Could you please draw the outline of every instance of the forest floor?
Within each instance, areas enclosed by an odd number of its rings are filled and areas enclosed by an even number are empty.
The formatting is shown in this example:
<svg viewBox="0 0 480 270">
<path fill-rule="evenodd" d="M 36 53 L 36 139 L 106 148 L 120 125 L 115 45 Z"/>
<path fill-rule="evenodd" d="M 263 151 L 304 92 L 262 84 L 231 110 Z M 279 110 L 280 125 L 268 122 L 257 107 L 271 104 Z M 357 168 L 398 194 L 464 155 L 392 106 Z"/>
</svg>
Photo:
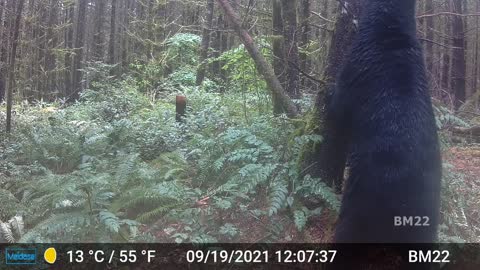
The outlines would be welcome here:
<svg viewBox="0 0 480 270">
<path fill-rule="evenodd" d="M 466 204 L 464 210 L 466 221 L 465 226 L 480 228 L 480 208 L 478 202 L 480 202 L 480 145 L 468 145 L 466 146 L 455 146 L 448 149 L 443 153 L 443 160 L 452 166 L 452 170 L 462 176 L 465 186 L 457 191 L 462 198 L 466 198 Z M 332 237 L 335 220 L 335 215 L 324 211 L 322 215 L 314 217 L 310 219 L 304 232 L 299 234 L 293 223 L 290 229 L 285 230 L 285 242 L 299 242 L 322 243 L 330 242 Z M 267 233 L 265 227 L 260 225 L 264 222 L 253 219 L 244 219 L 237 224 L 244 232 L 249 232 L 242 241 L 249 242 L 259 242 Z M 469 239 L 472 241 L 479 241 L 480 239 Z"/>
<path fill-rule="evenodd" d="M 477 239 L 471 239 L 473 243 L 480 241 L 480 144 L 475 145 L 471 145 L 459 147 L 451 147 L 444 155 L 444 160 L 453 166 L 453 170 L 463 176 L 464 187 L 458 191 L 462 198 L 465 198 L 465 227 L 476 228 L 477 232 L 473 237 Z"/>
</svg>

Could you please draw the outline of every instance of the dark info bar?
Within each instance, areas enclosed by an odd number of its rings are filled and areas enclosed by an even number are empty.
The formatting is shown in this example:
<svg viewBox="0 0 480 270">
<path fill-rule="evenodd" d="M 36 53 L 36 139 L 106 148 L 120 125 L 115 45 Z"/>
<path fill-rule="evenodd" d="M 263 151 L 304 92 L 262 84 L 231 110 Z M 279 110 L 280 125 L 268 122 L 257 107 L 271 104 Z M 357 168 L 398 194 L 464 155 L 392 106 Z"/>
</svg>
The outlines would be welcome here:
<svg viewBox="0 0 480 270">
<path fill-rule="evenodd" d="M 379 269 L 383 270 L 394 269 L 480 270 L 480 244 L 398 244 L 392 245 L 364 244 L 262 244 L 255 244 L 22 244 L 0 245 L 3 258 L 0 262 L 0 269 L 158 269 L 290 269 Z"/>
</svg>

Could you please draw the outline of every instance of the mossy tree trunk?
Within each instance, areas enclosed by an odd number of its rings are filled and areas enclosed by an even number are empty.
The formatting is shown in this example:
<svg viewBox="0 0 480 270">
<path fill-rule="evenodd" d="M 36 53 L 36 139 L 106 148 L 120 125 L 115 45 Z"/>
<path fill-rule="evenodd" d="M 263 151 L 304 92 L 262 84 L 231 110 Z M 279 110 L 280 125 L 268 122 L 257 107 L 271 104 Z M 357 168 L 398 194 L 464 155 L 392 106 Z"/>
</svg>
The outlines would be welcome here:
<svg viewBox="0 0 480 270">
<path fill-rule="evenodd" d="M 297 0 L 282 0 L 282 10 L 284 25 L 284 45 L 286 76 L 286 84 L 285 89 L 288 95 L 292 98 L 297 99 L 301 97 L 299 85 L 300 79 L 300 74 L 298 69 L 300 65 L 299 64 L 298 36 L 299 34 L 297 31 Z"/>
<path fill-rule="evenodd" d="M 16 7 L 14 23 L 11 24 L 14 25 L 12 35 L 11 50 L 8 69 L 9 75 L 8 74 L 7 95 L 7 105 L 6 128 L 6 132 L 10 134 L 11 128 L 12 115 L 13 95 L 13 90 L 15 87 L 15 74 L 16 54 L 18 45 L 18 41 L 20 29 L 20 25 L 22 17 L 22 13 L 24 5 L 24 0 L 19 0 Z"/>
<path fill-rule="evenodd" d="M 334 188 L 337 192 L 341 191 L 347 154 L 347 141 L 338 135 L 333 123 L 327 118 L 326 103 L 328 93 L 335 90 L 335 85 L 336 77 L 339 72 L 350 47 L 357 29 L 355 24 L 358 20 L 363 0 L 353 0 L 349 1 L 340 1 L 340 10 L 328 55 L 327 65 L 323 75 L 325 83 L 324 87 L 318 93 L 314 111 L 306 128 L 306 132 L 321 135 L 323 139 L 322 143 L 311 145 L 306 149 L 301 159 L 301 165 L 305 174 L 309 174 L 313 177 L 318 177 L 322 179 L 330 186 Z"/>
<path fill-rule="evenodd" d="M 282 86 L 285 87 L 286 78 L 285 73 L 285 60 L 283 34 L 283 30 L 282 9 L 281 0 L 272 0 L 272 27 L 273 27 L 272 31 L 273 35 L 272 48 L 274 58 L 273 63 L 274 72 Z M 279 114 L 283 113 L 283 109 L 280 102 L 274 98 L 273 101 L 273 108 L 274 114 Z"/>
</svg>

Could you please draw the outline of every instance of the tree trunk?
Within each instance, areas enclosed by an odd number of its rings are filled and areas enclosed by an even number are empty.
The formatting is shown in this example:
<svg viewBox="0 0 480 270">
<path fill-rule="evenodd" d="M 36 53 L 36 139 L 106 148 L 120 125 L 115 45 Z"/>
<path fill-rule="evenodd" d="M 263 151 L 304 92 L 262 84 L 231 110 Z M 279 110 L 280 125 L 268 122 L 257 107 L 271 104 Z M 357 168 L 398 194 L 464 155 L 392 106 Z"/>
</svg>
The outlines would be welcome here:
<svg viewBox="0 0 480 270">
<path fill-rule="evenodd" d="M 288 95 L 292 98 L 298 99 L 301 95 L 299 87 L 300 78 L 299 73 L 299 59 L 297 29 L 297 0 L 282 0 L 282 9 L 284 25 L 284 44 L 285 54 L 286 64 L 285 62 L 286 70 L 286 91 Z"/>
<path fill-rule="evenodd" d="M 214 0 L 207 0 L 206 15 L 205 21 L 203 29 L 201 47 L 200 51 L 199 64 L 196 77 L 196 85 L 201 85 L 205 77 L 206 69 L 206 61 L 208 56 L 208 52 L 210 41 L 212 24 L 213 20 L 214 4 Z"/>
<path fill-rule="evenodd" d="M 154 32 L 154 28 L 155 24 L 154 19 L 153 5 L 155 0 L 148 0 L 147 15 L 147 39 L 146 54 L 147 60 L 151 60 L 153 58 L 154 46 L 154 39 L 155 41 Z"/>
<path fill-rule="evenodd" d="M 433 18 L 434 17 L 430 16 L 425 19 L 426 21 L 425 26 L 426 24 L 426 40 L 427 38 L 426 47 L 426 65 L 428 73 L 430 78 L 433 78 L 433 58 L 434 54 L 433 49 L 434 34 L 433 36 L 434 26 Z M 425 5 L 425 13 L 429 14 L 433 14 L 434 12 L 433 0 L 426 0 Z"/>
<path fill-rule="evenodd" d="M 65 38 L 65 50 L 66 50 L 64 62 L 65 62 L 65 72 L 64 76 L 65 86 L 65 91 L 64 93 L 68 100 L 73 95 L 74 91 L 72 84 L 73 73 L 72 70 L 72 60 L 73 38 L 73 25 L 74 19 L 75 7 L 74 3 L 71 3 L 66 7 L 65 22 L 68 25 L 66 29 Z"/>
<path fill-rule="evenodd" d="M 254 42 L 252 38 L 246 30 L 242 28 L 241 20 L 237 14 L 235 13 L 228 0 L 216 0 L 222 8 L 226 16 L 229 20 L 232 26 L 242 41 L 245 47 L 254 61 L 258 71 L 264 78 L 271 92 L 273 97 L 278 99 L 281 103 L 287 115 L 291 117 L 294 117 L 298 115 L 298 110 L 286 93 L 283 88 L 270 65 L 263 56 Z"/>
<path fill-rule="evenodd" d="M 218 14 L 215 27 L 216 29 L 213 41 L 212 43 L 213 53 L 212 55 L 214 59 L 219 57 L 221 54 L 222 31 L 221 29 L 223 26 L 223 14 Z M 220 79 L 221 67 L 221 66 L 219 61 L 213 61 L 211 65 L 211 70 L 212 74 L 215 74 L 215 79 Z M 219 82 L 219 80 L 215 81 Z"/>
<path fill-rule="evenodd" d="M 452 55 L 453 59 L 452 64 L 452 88 L 455 100 L 454 101 L 454 105 L 455 109 L 459 109 L 460 106 L 465 102 L 466 96 L 466 73 L 465 44 L 465 40 L 464 21 L 462 16 L 453 16 L 453 27 L 452 29 L 454 37 L 453 38 L 453 51 Z M 463 0 L 453 0 L 453 13 L 463 14 Z"/>
<path fill-rule="evenodd" d="M 112 0 L 111 3 L 112 7 L 111 8 L 111 15 L 110 32 L 109 45 L 108 60 L 108 64 L 113 65 L 116 63 L 115 57 L 116 37 L 115 38 L 116 30 L 116 12 L 117 0 Z"/>
<path fill-rule="evenodd" d="M 323 6 L 321 11 L 321 15 L 324 17 L 326 17 L 328 14 L 329 7 L 330 1 L 324 0 L 323 2 Z M 321 37 L 322 43 L 327 37 L 328 31 L 327 31 L 326 27 L 323 28 L 321 32 Z M 341 1 L 342 4 L 345 1 Z"/>
<path fill-rule="evenodd" d="M 122 55 L 121 59 L 122 65 L 122 70 L 127 70 L 129 61 L 130 47 L 130 43 L 128 33 L 128 31 L 130 23 L 130 9 L 133 9 L 133 4 L 132 0 L 128 0 L 124 3 L 125 5 L 123 16 L 122 33 L 121 38 L 122 36 Z"/>
<path fill-rule="evenodd" d="M 272 23 L 273 21 L 273 36 L 272 47 L 274 59 L 273 60 L 273 66 L 275 74 L 284 89 L 286 87 L 285 64 L 284 43 L 283 28 L 282 9 L 281 0 L 273 0 L 272 5 L 273 3 Z M 280 101 L 273 96 L 273 110 L 276 115 L 283 113 L 284 111 Z"/>
<path fill-rule="evenodd" d="M 35 40 L 36 42 L 35 46 L 38 58 L 33 60 L 33 64 L 37 67 L 37 71 L 35 72 L 37 77 L 34 78 L 36 94 L 36 99 L 42 99 L 45 92 L 46 92 L 45 77 L 45 63 L 46 41 L 46 36 L 45 27 L 47 8 L 39 3 L 39 7 L 33 10 L 32 9 L 32 13 L 37 12 L 39 20 L 36 25 L 37 26 L 35 31 L 37 36 Z"/>
<path fill-rule="evenodd" d="M 448 93 L 449 85 L 450 80 L 451 82 L 450 73 L 450 56 L 448 52 L 445 52 L 442 57 L 442 79 L 441 83 L 442 93 L 441 97 L 443 101 L 449 100 L 445 93 Z"/>
<path fill-rule="evenodd" d="M 302 18 L 302 24 L 301 39 L 300 46 L 303 48 L 304 52 L 300 54 L 300 66 L 302 70 L 308 73 L 308 56 L 306 52 L 307 47 L 309 43 L 310 27 L 310 21 L 309 23 L 311 5 L 310 0 L 302 0 L 301 10 L 302 14 L 301 16 Z"/>
<path fill-rule="evenodd" d="M 234 45 L 235 47 L 235 36 L 234 34 L 230 34 L 228 49 L 229 51 Z M 234 11 L 237 12 L 238 12 L 239 2 L 241 0 L 230 0 L 230 2 Z M 227 22 L 229 21 L 227 20 L 226 20 Z"/>
<path fill-rule="evenodd" d="M 347 150 L 347 143 L 339 136 L 333 125 L 326 116 L 325 104 L 328 92 L 335 90 L 335 79 L 340 70 L 351 45 L 357 30 L 356 26 L 353 22 L 358 21 L 361 7 L 365 4 L 363 0 L 353 0 L 348 2 L 348 9 L 344 8 L 347 1 L 340 1 L 340 7 L 341 11 L 336 23 L 331 45 L 328 54 L 327 66 L 324 72 L 324 80 L 326 84 L 323 90 L 318 94 L 314 112 L 315 116 L 313 121 L 307 129 L 314 127 L 313 132 L 322 136 L 324 140 L 319 144 L 311 145 L 302 158 L 302 160 L 305 174 L 309 174 L 313 177 L 319 177 L 332 187 L 339 193 L 341 190 L 341 185 L 343 181 Z"/>
<path fill-rule="evenodd" d="M 86 19 L 86 12 L 88 0 L 79 0 L 78 10 L 78 16 L 76 28 L 75 45 L 75 53 L 73 61 L 73 75 L 72 84 L 74 91 L 69 100 L 71 101 L 78 100 L 80 92 L 82 91 L 82 80 L 83 72 L 81 71 L 84 52 L 85 33 Z"/>
<path fill-rule="evenodd" d="M 46 81 L 46 88 L 44 93 L 49 101 L 53 101 L 55 97 L 51 97 L 51 93 L 57 89 L 57 83 L 55 70 L 56 68 L 56 60 L 54 52 L 58 41 L 56 35 L 54 34 L 54 30 L 57 24 L 58 8 L 58 0 L 51 0 L 50 3 L 48 22 L 46 37 L 46 52 L 45 59 Z"/>
<path fill-rule="evenodd" d="M 476 28 L 475 45 L 474 52 L 475 50 L 474 57 L 474 62 L 473 79 L 472 77 L 473 83 L 473 87 L 474 93 L 480 90 L 478 87 L 478 78 L 479 74 L 478 74 L 480 62 L 479 64 L 479 50 L 480 26 L 480 22 L 479 18 L 480 16 L 476 16 Z M 479 15 L 480 13 L 480 1 L 476 1 L 476 11 Z"/>
<path fill-rule="evenodd" d="M 1 0 L 0 3 L 1 10 L 0 11 L 0 38 L 2 41 L 0 44 L 0 102 L 3 102 L 5 95 L 5 80 L 7 79 L 5 75 L 5 68 L 7 60 L 7 53 L 9 40 L 8 35 L 7 19 L 5 18 L 6 16 L 6 5 L 5 0 Z"/>
<path fill-rule="evenodd" d="M 95 61 L 103 61 L 104 55 L 104 46 L 105 41 L 104 37 L 105 35 L 104 31 L 105 19 L 106 0 L 96 0 L 95 5 L 94 29 L 93 42 L 93 57 Z"/>
<path fill-rule="evenodd" d="M 6 128 L 6 132 L 10 134 L 11 128 L 12 109 L 13 99 L 13 90 L 15 87 L 15 70 L 16 52 L 18 44 L 18 38 L 20 30 L 20 26 L 24 4 L 24 0 L 18 0 L 17 4 L 16 11 L 15 10 L 16 15 L 13 32 L 12 43 L 8 69 L 9 71 L 9 78 L 7 88 L 7 107 Z"/>
</svg>

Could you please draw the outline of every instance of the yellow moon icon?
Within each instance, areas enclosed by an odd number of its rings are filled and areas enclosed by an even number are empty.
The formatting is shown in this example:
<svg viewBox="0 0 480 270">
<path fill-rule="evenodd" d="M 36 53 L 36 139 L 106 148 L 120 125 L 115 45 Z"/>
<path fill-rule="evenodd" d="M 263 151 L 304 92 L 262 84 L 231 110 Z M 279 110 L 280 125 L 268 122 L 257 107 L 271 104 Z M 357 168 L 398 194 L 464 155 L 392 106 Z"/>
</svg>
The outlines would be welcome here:
<svg viewBox="0 0 480 270">
<path fill-rule="evenodd" d="M 57 253 L 55 248 L 51 247 L 44 252 L 44 258 L 47 263 L 51 264 L 55 263 L 55 262 L 57 258 Z"/>
</svg>

